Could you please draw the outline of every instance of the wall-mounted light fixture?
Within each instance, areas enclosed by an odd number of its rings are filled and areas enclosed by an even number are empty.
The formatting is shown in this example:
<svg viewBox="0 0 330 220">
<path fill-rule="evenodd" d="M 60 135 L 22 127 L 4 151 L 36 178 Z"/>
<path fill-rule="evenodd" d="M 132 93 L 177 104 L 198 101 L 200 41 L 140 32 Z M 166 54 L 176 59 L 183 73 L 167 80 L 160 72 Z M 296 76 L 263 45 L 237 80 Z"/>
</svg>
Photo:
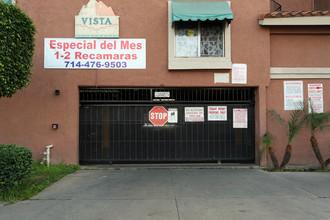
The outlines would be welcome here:
<svg viewBox="0 0 330 220">
<path fill-rule="evenodd" d="M 58 128 L 58 124 L 52 124 L 52 129 L 57 130 Z"/>
<path fill-rule="evenodd" d="M 55 90 L 55 94 L 56 96 L 60 95 L 60 90 Z"/>
</svg>

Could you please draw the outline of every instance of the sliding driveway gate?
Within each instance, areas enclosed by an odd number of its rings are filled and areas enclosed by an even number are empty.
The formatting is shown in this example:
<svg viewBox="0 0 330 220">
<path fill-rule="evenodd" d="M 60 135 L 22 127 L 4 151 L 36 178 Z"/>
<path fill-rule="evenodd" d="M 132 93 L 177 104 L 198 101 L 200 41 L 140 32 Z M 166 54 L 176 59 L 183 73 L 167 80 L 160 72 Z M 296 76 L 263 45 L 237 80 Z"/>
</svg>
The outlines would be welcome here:
<svg viewBox="0 0 330 220">
<path fill-rule="evenodd" d="M 254 89 L 250 88 L 150 88 L 131 88 L 127 89 L 121 88 L 81 88 L 80 93 L 80 111 L 79 146 L 80 163 L 139 162 L 181 162 L 204 161 L 230 161 L 241 162 L 254 160 Z M 177 113 L 173 123 L 168 122 L 163 126 L 154 126 L 149 120 L 149 111 L 155 106 L 162 106 L 167 110 L 171 110 Z M 208 106 L 227 106 L 227 121 L 208 121 Z M 233 128 L 233 109 L 247 109 L 248 113 L 247 128 Z M 192 109 L 204 109 L 204 121 L 191 122 L 185 121 L 185 110 L 188 106 Z"/>
</svg>

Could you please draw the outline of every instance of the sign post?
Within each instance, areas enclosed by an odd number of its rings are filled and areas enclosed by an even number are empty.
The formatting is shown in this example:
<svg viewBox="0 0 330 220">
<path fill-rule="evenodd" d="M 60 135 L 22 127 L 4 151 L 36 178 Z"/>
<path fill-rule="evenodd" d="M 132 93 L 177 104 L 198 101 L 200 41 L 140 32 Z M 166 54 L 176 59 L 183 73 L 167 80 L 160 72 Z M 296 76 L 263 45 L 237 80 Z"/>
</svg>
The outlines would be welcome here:
<svg viewBox="0 0 330 220">
<path fill-rule="evenodd" d="M 149 112 L 149 121 L 155 126 L 163 126 L 168 120 L 168 111 L 162 106 L 154 106 Z"/>
</svg>

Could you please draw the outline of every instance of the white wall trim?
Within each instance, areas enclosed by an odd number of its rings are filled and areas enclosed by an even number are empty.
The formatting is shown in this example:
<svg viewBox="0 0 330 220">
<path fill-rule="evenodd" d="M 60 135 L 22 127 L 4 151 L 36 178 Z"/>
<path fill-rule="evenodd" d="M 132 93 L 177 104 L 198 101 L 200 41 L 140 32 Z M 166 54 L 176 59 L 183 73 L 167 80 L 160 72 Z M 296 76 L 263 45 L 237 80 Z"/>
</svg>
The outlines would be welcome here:
<svg viewBox="0 0 330 220">
<path fill-rule="evenodd" d="M 304 17 L 295 17 L 275 18 L 266 18 L 259 20 L 259 24 L 265 26 L 285 25 L 330 25 L 330 16 L 308 16 Z"/>
<path fill-rule="evenodd" d="M 270 78 L 273 79 L 292 79 L 311 78 L 330 78 L 330 68 L 308 68 L 300 67 L 302 68 L 288 67 L 271 67 L 270 70 Z"/>
</svg>

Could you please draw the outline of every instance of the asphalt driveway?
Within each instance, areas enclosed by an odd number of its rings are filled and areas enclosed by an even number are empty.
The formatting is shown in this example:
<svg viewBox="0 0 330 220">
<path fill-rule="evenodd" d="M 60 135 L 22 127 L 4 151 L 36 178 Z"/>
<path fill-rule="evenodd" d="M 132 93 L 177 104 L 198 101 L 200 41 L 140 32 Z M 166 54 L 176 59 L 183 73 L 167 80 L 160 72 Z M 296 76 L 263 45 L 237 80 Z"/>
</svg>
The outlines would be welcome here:
<svg viewBox="0 0 330 220">
<path fill-rule="evenodd" d="M 133 220 L 158 219 L 174 220 L 233 219 L 287 219 L 323 219 L 330 219 L 330 173 L 291 172 L 269 173 L 259 169 L 127 169 L 115 170 L 111 169 L 87 170 L 81 170 L 64 178 L 39 194 L 32 199 L 14 204 L 0 207 L 0 220 L 29 219 L 33 220 L 44 219 L 50 220 L 55 219 L 114 219 Z"/>
</svg>

